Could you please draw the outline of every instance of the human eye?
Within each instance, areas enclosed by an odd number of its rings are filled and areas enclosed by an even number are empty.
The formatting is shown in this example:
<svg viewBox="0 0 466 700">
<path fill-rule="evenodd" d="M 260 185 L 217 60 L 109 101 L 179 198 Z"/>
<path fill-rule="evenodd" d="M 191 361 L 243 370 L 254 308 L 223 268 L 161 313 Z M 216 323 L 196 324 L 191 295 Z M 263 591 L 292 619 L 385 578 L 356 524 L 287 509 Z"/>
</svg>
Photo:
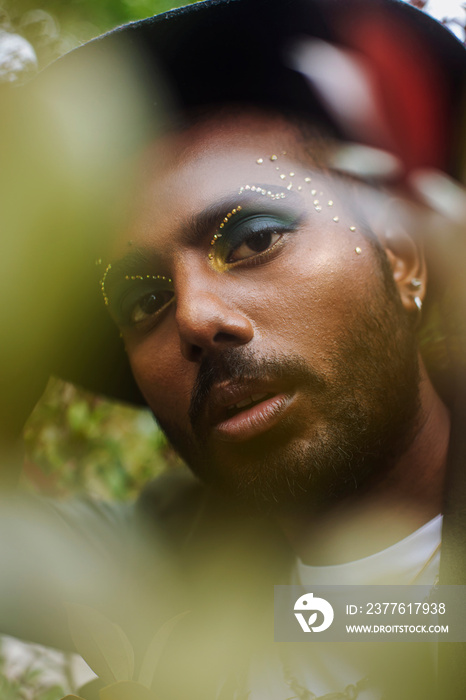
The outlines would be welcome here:
<svg viewBox="0 0 466 700">
<path fill-rule="evenodd" d="M 126 276 L 125 280 L 127 284 L 120 294 L 111 305 L 111 311 L 119 326 L 134 326 L 157 323 L 166 308 L 170 305 L 174 298 L 174 292 L 171 280 L 161 276 L 135 276 Z"/>
<path fill-rule="evenodd" d="M 129 320 L 131 325 L 139 323 L 160 314 L 167 305 L 173 300 L 174 293 L 165 289 L 160 291 L 151 291 L 141 297 L 132 307 Z"/>
<path fill-rule="evenodd" d="M 293 231 L 297 228 L 298 222 L 295 217 L 287 214 L 278 215 L 274 214 L 260 213 L 262 214 L 251 214 L 244 216 L 240 220 L 228 225 L 216 239 L 214 252 L 212 258 L 215 267 L 224 269 L 243 263 L 247 264 L 257 262 L 262 258 L 271 256 L 279 246 L 285 234 Z"/>
<path fill-rule="evenodd" d="M 272 229 L 268 228 L 261 228 L 247 236 L 244 241 L 231 251 L 226 261 L 228 263 L 237 262 L 257 255 L 265 252 L 274 246 L 282 238 L 282 233 L 279 233 L 273 226 Z"/>
</svg>

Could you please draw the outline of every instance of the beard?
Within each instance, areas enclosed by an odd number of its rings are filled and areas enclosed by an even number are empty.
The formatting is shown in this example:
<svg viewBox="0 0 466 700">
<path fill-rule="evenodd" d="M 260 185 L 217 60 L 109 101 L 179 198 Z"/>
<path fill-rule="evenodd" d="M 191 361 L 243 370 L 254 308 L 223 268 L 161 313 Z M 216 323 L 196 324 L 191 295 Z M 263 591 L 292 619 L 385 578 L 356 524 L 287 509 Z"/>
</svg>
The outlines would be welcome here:
<svg viewBox="0 0 466 700">
<path fill-rule="evenodd" d="M 192 429 L 188 435 L 176 425 L 158 419 L 159 424 L 174 447 L 197 476 L 223 493 L 266 511 L 278 511 L 297 506 L 323 508 L 357 491 L 368 489 L 382 479 L 410 445 L 415 433 L 419 411 L 419 365 L 416 340 L 411 317 L 403 307 L 387 261 L 379 256 L 381 262 L 378 288 L 363 310 L 359 311 L 340 332 L 331 352 L 326 352 L 326 365 L 331 371 L 319 372 L 298 354 L 257 353 L 245 346 L 229 348 L 202 361 L 191 397 L 189 416 Z M 244 443 L 220 443 L 210 439 L 210 431 L 203 420 L 210 394 L 216 384 L 225 381 L 276 379 L 298 388 L 303 403 L 309 405 L 309 417 L 303 411 L 286 416 L 270 430 Z"/>
</svg>

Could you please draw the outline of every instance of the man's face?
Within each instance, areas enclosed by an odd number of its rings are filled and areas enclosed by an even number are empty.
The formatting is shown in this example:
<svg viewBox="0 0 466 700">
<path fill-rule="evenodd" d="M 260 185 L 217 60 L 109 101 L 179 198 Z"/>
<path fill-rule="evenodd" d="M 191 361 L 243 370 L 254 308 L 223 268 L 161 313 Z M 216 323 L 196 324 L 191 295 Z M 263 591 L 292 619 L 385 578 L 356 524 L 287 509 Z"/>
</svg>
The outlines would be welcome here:
<svg viewBox="0 0 466 700">
<path fill-rule="evenodd" d="M 136 381 L 163 430 L 193 470 L 205 480 L 244 497 L 281 504 L 294 499 L 324 502 L 381 474 L 406 446 L 417 414 L 418 395 L 417 355 L 409 321 L 387 262 L 363 232 L 340 184 L 318 171 L 301 136 L 285 121 L 247 114 L 238 118 L 210 120 L 157 144 L 144 161 L 141 194 L 130 230 L 124 230 L 113 250 L 104 289 L 111 312 L 120 327 Z"/>
</svg>

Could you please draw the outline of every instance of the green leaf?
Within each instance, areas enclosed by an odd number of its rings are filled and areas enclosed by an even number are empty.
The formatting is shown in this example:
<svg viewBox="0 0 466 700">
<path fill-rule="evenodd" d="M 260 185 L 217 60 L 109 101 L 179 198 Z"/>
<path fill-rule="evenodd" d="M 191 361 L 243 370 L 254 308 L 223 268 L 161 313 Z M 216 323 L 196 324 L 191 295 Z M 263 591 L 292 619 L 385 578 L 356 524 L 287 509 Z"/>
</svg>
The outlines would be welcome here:
<svg viewBox="0 0 466 700">
<path fill-rule="evenodd" d="M 142 662 L 138 680 L 140 683 L 148 688 L 151 688 L 161 656 L 170 636 L 177 625 L 190 611 L 186 611 L 168 620 L 158 631 L 153 638 L 145 654 Z"/>
<path fill-rule="evenodd" d="M 134 652 L 130 643 L 122 629 L 98 611 L 86 606 L 74 604 L 67 604 L 67 609 L 71 634 L 77 650 L 96 674 L 105 682 L 110 684 L 119 681 L 131 681 L 134 671 Z"/>
<path fill-rule="evenodd" d="M 34 700 L 59 700 L 63 697 L 64 689 L 58 685 L 54 685 L 41 691 L 39 694 L 34 695 Z M 66 696 L 73 698 L 77 696 Z"/>
<path fill-rule="evenodd" d="M 100 700 L 156 700 L 152 694 L 147 688 L 136 682 L 119 682 L 101 689 L 99 693 Z"/>
</svg>

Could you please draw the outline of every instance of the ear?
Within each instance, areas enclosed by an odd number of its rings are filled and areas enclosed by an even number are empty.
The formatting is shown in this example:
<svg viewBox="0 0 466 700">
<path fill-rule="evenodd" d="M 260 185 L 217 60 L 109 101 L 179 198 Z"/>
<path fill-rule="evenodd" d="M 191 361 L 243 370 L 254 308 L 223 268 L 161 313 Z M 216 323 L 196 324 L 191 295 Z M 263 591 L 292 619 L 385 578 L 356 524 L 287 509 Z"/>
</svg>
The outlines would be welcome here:
<svg viewBox="0 0 466 700">
<path fill-rule="evenodd" d="M 401 300 L 406 310 L 411 311 L 420 310 L 425 297 L 427 280 L 427 272 L 423 247 L 417 236 L 409 233 L 401 226 L 392 225 L 378 235 L 383 246 L 392 269 L 394 280 L 398 288 Z"/>
</svg>

